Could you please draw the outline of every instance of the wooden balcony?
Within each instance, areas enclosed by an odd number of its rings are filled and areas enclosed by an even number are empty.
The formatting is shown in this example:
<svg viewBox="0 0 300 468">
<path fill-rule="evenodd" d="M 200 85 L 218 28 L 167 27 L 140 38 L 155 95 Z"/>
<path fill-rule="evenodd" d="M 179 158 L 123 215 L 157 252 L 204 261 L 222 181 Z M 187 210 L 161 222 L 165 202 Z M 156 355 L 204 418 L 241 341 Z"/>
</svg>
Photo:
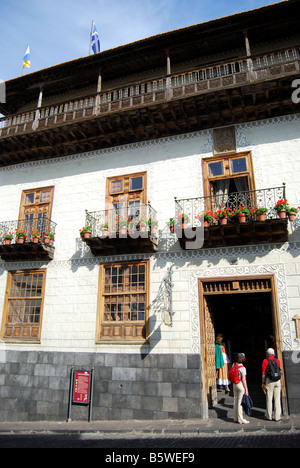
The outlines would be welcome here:
<svg viewBox="0 0 300 468">
<path fill-rule="evenodd" d="M 3 260 L 7 262 L 24 261 L 51 261 L 54 257 L 55 246 L 47 245 L 42 241 L 35 243 L 31 241 L 25 241 L 24 244 L 14 243 L 8 245 L 0 244 L 0 256 Z"/>
<path fill-rule="evenodd" d="M 285 243 L 288 239 L 288 215 L 281 219 L 274 207 L 278 199 L 285 199 L 285 186 L 282 187 L 272 188 L 254 191 L 232 193 L 226 196 L 221 196 L 186 199 L 176 199 L 175 203 L 176 207 L 176 218 L 181 218 L 182 214 L 188 214 L 189 221 L 184 229 L 178 228 L 176 232 L 181 248 L 185 250 L 195 248 L 199 248 L 199 239 L 201 240 L 200 244 L 200 248 L 207 248 L 276 243 Z M 226 224 L 222 225 L 215 214 L 222 206 L 228 209 L 231 214 L 226 220 Z M 266 207 L 267 211 L 265 220 L 261 221 L 253 210 L 258 207 Z M 235 216 L 236 210 L 241 206 L 248 207 L 249 213 L 243 221 L 241 216 Z M 205 227 L 203 214 L 208 212 L 215 215 L 214 219 Z"/>
<path fill-rule="evenodd" d="M 288 240 L 288 231 L 287 227 L 288 223 L 288 218 L 283 219 L 268 219 L 263 222 L 256 221 L 252 219 L 248 219 L 244 225 L 237 222 L 224 225 L 214 225 L 204 228 L 204 237 L 203 248 L 207 248 L 250 245 L 260 244 L 283 243 Z M 197 231 L 195 227 L 187 227 L 179 239 L 180 245 L 183 250 L 193 249 L 192 243 L 195 243 L 196 239 L 196 235 L 193 236 L 193 232 Z"/>
<path fill-rule="evenodd" d="M 47 107 L 40 107 L 22 114 L 7 116 L 0 119 L 0 166 L 34 160 L 52 158 L 177 134 L 289 114 L 296 112 L 295 105 L 291 100 L 293 80 L 299 76 L 300 63 L 299 47 L 255 57 L 244 57 L 228 62 L 220 62 L 178 74 L 163 76 L 154 80 L 135 83 L 127 83 L 122 87 L 105 90 L 85 98 L 63 102 Z"/>
<path fill-rule="evenodd" d="M 36 218 L 36 219 L 12 221 L 0 222 L 0 256 L 5 262 L 26 261 L 49 261 L 53 259 L 55 250 L 54 241 L 50 239 L 47 239 L 46 232 L 55 232 L 56 223 L 45 218 Z M 24 236 L 17 237 L 16 233 L 17 231 L 22 232 L 23 230 Z M 37 237 L 32 236 L 32 231 L 39 232 L 39 236 Z M 11 239 L 5 239 L 5 237 L 11 237 Z"/>
<path fill-rule="evenodd" d="M 149 203 L 148 205 L 141 205 L 136 209 L 128 208 L 120 210 L 107 210 L 95 212 L 86 212 L 86 226 L 92 227 L 90 232 L 85 239 L 82 233 L 82 239 L 89 247 L 94 256 L 105 256 L 134 253 L 153 253 L 157 251 L 158 241 L 158 230 L 156 225 L 156 213 Z M 150 226 L 148 222 L 151 218 L 154 226 Z M 109 227 L 103 229 L 104 225 Z"/>
</svg>

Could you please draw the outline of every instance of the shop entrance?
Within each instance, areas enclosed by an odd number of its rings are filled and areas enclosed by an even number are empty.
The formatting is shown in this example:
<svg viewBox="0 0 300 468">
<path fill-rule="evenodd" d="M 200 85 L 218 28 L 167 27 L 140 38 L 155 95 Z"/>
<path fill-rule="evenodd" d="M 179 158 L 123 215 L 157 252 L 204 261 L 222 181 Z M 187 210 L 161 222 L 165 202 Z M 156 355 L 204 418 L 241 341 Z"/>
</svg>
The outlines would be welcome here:
<svg viewBox="0 0 300 468">
<path fill-rule="evenodd" d="M 275 347 L 277 355 L 282 364 L 281 345 L 281 338 L 274 278 L 259 277 L 261 278 L 238 278 L 215 281 L 199 281 L 200 304 L 201 340 L 202 366 L 204 379 L 204 408 L 207 404 L 207 416 L 209 408 L 213 408 L 220 404 L 220 400 L 225 401 L 225 395 L 217 389 L 216 382 L 215 355 L 215 338 L 220 332 L 223 336 L 231 364 L 234 360 L 235 353 L 243 352 L 246 356 L 247 380 L 250 394 L 256 407 L 263 413 L 265 406 L 265 398 L 261 388 L 261 363 L 265 356 L 265 352 L 268 347 Z M 286 402 L 286 395 L 284 382 L 282 382 L 283 408 L 285 414 Z M 230 402 L 232 391 L 226 397 L 226 402 Z"/>
</svg>

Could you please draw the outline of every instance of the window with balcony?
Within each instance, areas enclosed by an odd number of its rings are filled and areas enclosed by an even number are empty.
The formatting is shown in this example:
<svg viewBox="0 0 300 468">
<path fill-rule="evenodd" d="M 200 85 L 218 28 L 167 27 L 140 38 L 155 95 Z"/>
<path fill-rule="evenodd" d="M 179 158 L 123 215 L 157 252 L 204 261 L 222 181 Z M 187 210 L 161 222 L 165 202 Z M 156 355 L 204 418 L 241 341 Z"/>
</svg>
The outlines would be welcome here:
<svg viewBox="0 0 300 468">
<path fill-rule="evenodd" d="M 37 231 L 43 234 L 50 229 L 50 223 L 52 208 L 54 189 L 54 187 L 45 187 L 47 188 L 42 188 L 27 190 L 23 191 L 21 199 L 18 227 L 26 231 L 26 232 L 29 237 L 33 230 Z"/>
<path fill-rule="evenodd" d="M 197 227 L 201 226 L 205 227 L 203 246 L 206 248 L 223 246 L 278 242 L 286 242 L 288 236 L 287 221 L 278 217 L 274 207 L 277 201 L 286 198 L 285 185 L 257 190 L 255 188 L 254 175 L 250 151 L 216 156 L 203 159 L 203 171 L 204 197 L 198 198 L 176 199 L 175 206 L 176 219 L 180 219 L 183 214 L 188 215 L 189 223 L 182 233 L 179 228 L 179 243 L 183 249 L 192 248 L 197 237 L 195 233 Z M 266 223 L 260 222 L 261 218 L 256 216 L 257 209 L 264 210 Z"/>
<path fill-rule="evenodd" d="M 106 197 L 105 201 L 106 209 L 102 211 L 86 212 L 86 224 L 91 225 L 91 238 L 84 240 L 90 248 L 93 255 L 102 255 L 123 254 L 137 252 L 155 252 L 157 249 L 158 239 L 157 228 L 158 230 L 157 216 L 156 212 L 147 199 L 147 172 L 141 172 L 107 178 L 106 185 Z"/>
<path fill-rule="evenodd" d="M 218 209 L 223 205 L 233 202 L 238 205 L 242 204 L 245 205 L 247 198 L 246 192 L 255 190 L 254 178 L 251 153 L 247 152 L 203 159 L 204 192 L 206 197 L 212 197 L 211 201 L 213 205 L 209 209 L 214 210 Z"/>
<path fill-rule="evenodd" d="M 13 272 L 9 273 L 8 277 L 1 333 L 1 338 L 5 341 L 39 342 L 41 330 L 46 271 L 42 270 L 33 270 L 35 271 L 17 272 Z"/>
<path fill-rule="evenodd" d="M 148 310 L 148 286 L 149 268 L 147 260 L 138 262 L 125 262 L 102 265 L 100 271 L 100 299 L 98 315 L 99 316 L 97 338 L 97 342 L 108 341 L 123 341 L 138 342 L 145 341 L 146 331 L 146 325 Z"/>
<path fill-rule="evenodd" d="M 142 217 L 146 217 L 147 215 L 145 211 L 147 199 L 147 172 L 139 173 L 109 178 L 107 179 L 106 202 L 106 208 L 112 217 L 111 223 L 113 224 L 117 223 L 120 218 L 127 218 L 131 226 L 137 223 Z"/>
<path fill-rule="evenodd" d="M 56 228 L 56 224 L 51 220 L 51 216 L 53 201 L 54 187 L 44 187 L 22 191 L 18 219 L 4 221 L 0 222 L 0 257 L 5 261 L 34 260 L 52 260 L 54 256 L 54 237 Z"/>
</svg>

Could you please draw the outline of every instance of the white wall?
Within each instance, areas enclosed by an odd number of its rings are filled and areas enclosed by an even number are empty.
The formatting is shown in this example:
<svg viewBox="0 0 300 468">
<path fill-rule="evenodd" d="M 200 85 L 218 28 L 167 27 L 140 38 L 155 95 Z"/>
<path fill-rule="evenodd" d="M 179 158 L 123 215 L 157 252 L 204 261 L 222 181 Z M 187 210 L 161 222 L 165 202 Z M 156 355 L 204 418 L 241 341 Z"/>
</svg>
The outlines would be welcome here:
<svg viewBox="0 0 300 468">
<path fill-rule="evenodd" d="M 47 265 L 46 288 L 41 345 L 16 345 L 0 343 L 0 348 L 25 349 L 124 352 L 124 346 L 114 345 L 95 345 L 99 266 L 105 257 L 94 258 L 87 246 L 80 241 L 79 232 L 85 222 L 85 210 L 94 211 L 105 209 L 106 177 L 146 170 L 148 175 L 148 199 L 158 214 L 160 228 L 167 232 L 166 223 L 174 213 L 174 197 L 183 198 L 203 196 L 201 157 L 213 156 L 212 131 L 206 131 L 100 151 L 54 160 L 14 166 L 0 170 L 0 221 L 17 220 L 22 190 L 51 185 L 55 186 L 52 220 L 57 223 L 54 260 Z M 251 271 L 274 270 L 280 282 L 281 296 L 278 300 L 287 302 L 289 320 L 284 320 L 285 348 L 300 349 L 296 338 L 293 316 L 300 310 L 299 278 L 300 270 L 299 254 L 300 230 L 298 221 L 290 228 L 292 244 L 281 246 L 266 245 L 242 248 L 220 249 L 213 251 L 181 251 L 179 244 L 170 238 L 168 243 L 161 241 L 159 252 L 151 257 L 151 303 L 156 297 L 160 286 L 169 267 L 173 266 L 173 326 L 169 327 L 162 322 L 161 314 L 155 315 L 153 308 L 151 323 L 154 328 L 150 348 L 152 352 L 193 352 L 197 347 L 194 306 L 196 300 L 193 279 L 203 274 L 214 277 L 230 268 L 233 275 L 251 274 Z M 300 154 L 299 119 L 295 116 L 235 126 L 238 151 L 252 150 L 256 185 L 257 189 L 287 184 L 287 196 L 291 204 L 300 205 L 300 197 L 298 189 L 300 169 Z M 31 263 L 6 264 L 0 260 L 0 314 L 1 318 L 8 269 L 22 269 L 40 267 L 41 263 Z M 139 347 L 126 344 L 125 352 L 137 352 Z M 239 263 L 231 265 L 237 257 Z"/>
</svg>

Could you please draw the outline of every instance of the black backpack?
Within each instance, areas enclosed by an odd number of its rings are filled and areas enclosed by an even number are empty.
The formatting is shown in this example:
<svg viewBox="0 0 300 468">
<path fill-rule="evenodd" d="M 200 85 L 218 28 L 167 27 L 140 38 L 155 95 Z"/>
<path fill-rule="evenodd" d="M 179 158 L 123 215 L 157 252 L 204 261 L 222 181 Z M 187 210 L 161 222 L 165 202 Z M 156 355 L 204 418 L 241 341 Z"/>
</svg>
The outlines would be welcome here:
<svg viewBox="0 0 300 468">
<path fill-rule="evenodd" d="M 274 356 L 274 360 L 272 360 L 268 358 L 268 362 L 269 362 L 267 369 L 267 374 L 268 378 L 272 381 L 276 381 L 280 380 L 281 376 L 281 370 L 277 362 L 277 360 Z"/>
</svg>

